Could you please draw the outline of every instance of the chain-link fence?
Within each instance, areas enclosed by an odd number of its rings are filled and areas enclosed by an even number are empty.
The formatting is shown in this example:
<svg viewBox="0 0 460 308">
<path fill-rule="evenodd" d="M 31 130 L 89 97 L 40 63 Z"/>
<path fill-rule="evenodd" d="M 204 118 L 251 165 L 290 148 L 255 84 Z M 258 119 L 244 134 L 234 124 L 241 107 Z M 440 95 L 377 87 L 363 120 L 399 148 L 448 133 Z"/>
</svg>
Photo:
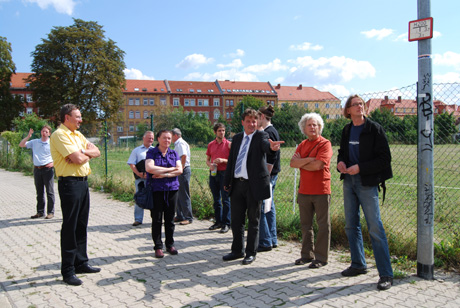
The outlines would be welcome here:
<svg viewBox="0 0 460 308">
<path fill-rule="evenodd" d="M 387 234 L 392 254 L 416 258 L 417 222 L 417 119 L 416 84 L 408 87 L 383 92 L 359 94 L 365 100 L 369 117 L 383 125 L 389 139 L 392 156 L 393 178 L 387 181 L 387 189 L 385 201 L 381 208 L 381 215 Z M 458 221 L 460 214 L 460 151 L 458 127 L 460 96 L 460 84 L 434 84 L 433 88 L 434 122 L 434 150 L 435 222 L 434 226 L 436 266 L 445 265 L 459 266 L 460 262 L 460 225 Z M 330 112 L 329 108 L 337 108 L 337 103 L 343 105 L 347 97 L 341 97 L 339 101 L 293 104 L 280 106 L 271 121 L 279 132 L 282 140 L 286 141 L 281 150 L 281 166 L 274 197 L 277 210 L 277 223 L 280 236 L 297 240 L 301 239 L 299 213 L 295 202 L 299 180 L 299 171 L 288 166 L 297 145 L 306 137 L 301 135 L 297 124 L 302 114 L 313 111 L 318 112 L 326 119 L 323 136 L 332 141 L 334 152 L 331 163 L 332 178 L 331 183 L 332 193 L 331 200 L 332 242 L 336 247 L 348 246 L 344 228 L 343 198 L 342 185 L 336 167 L 339 141 L 343 127 L 349 120 L 337 117 L 337 111 Z M 133 175 L 126 162 L 133 148 L 132 142 L 120 142 L 118 146 L 109 148 L 105 159 L 105 151 L 101 149 L 102 157 L 91 162 L 93 173 L 91 180 L 93 187 L 109 190 L 121 199 L 131 200 L 134 192 Z M 192 175 L 191 184 L 192 204 L 195 215 L 202 218 L 212 218 L 213 214 L 211 193 L 208 186 L 209 169 L 206 165 L 206 148 L 192 145 L 191 162 Z M 11 162 L 15 158 L 11 145 L 8 152 L 4 139 L 1 148 L 1 159 L 3 167 L 8 157 L 10 166 L 15 164 Z M 362 223 L 366 244 L 371 247 L 364 219 Z M 187 142 L 187 135 L 182 136 Z"/>
</svg>

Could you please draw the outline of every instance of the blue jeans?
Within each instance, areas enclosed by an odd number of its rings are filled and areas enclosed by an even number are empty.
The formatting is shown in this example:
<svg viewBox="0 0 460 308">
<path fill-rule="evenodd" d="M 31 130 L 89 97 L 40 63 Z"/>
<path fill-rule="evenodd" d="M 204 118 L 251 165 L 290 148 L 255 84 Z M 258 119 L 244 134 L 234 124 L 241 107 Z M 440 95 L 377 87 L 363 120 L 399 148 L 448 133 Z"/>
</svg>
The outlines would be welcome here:
<svg viewBox="0 0 460 308">
<path fill-rule="evenodd" d="M 209 176 L 209 184 L 211 192 L 213 196 L 213 205 L 215 213 L 215 220 L 216 224 L 225 225 L 230 226 L 231 214 L 230 207 L 231 209 L 230 203 L 230 199 L 228 195 L 228 192 L 224 190 L 223 183 L 223 179 L 225 171 L 218 171 L 216 176 Z"/>
<path fill-rule="evenodd" d="M 378 186 L 362 186 L 361 182 L 361 178 L 359 174 L 356 175 L 345 175 L 343 186 L 345 216 L 346 224 L 345 229 L 349 242 L 352 262 L 351 267 L 360 269 L 367 267 L 365 259 L 362 233 L 360 221 L 360 210 L 359 206 L 361 205 L 368 227 L 377 268 L 380 276 L 393 277 L 393 273 L 390 258 L 388 244 L 384 228 L 381 220 L 379 207 L 378 190 Z"/>
<path fill-rule="evenodd" d="M 134 206 L 134 220 L 137 222 L 142 223 L 143 221 L 144 213 L 144 209 L 143 209 L 136 204 Z M 146 179 L 145 179 L 140 178 L 135 180 L 135 187 L 136 193 L 138 190 L 138 184 L 141 182 L 143 182 L 145 186 L 146 184 Z"/>
<path fill-rule="evenodd" d="M 183 173 L 178 176 L 179 183 L 178 200 L 176 209 L 177 217 L 181 222 L 187 220 L 191 222 L 193 221 L 192 206 L 191 207 L 190 191 L 189 186 L 190 188 L 191 168 L 187 167 L 183 169 Z"/>
<path fill-rule="evenodd" d="M 274 201 L 274 192 L 278 175 L 274 175 L 270 177 L 270 181 L 272 186 L 272 192 L 271 209 L 268 213 L 264 213 L 264 206 L 262 206 L 261 213 L 260 223 L 259 228 L 259 246 L 267 247 L 271 247 L 277 245 L 278 245 L 277 239 L 276 220 L 276 211 Z"/>
</svg>

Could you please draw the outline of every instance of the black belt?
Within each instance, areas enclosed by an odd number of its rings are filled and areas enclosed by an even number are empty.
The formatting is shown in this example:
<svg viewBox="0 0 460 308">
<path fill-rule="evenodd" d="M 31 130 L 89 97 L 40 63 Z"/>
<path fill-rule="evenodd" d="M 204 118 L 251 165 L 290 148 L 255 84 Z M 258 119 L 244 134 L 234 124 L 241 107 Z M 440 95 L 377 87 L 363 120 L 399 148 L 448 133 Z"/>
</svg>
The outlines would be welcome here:
<svg viewBox="0 0 460 308">
<path fill-rule="evenodd" d="M 46 165 L 42 165 L 44 166 L 34 166 L 34 168 L 39 169 L 47 168 Z"/>
<path fill-rule="evenodd" d="M 249 180 L 242 177 L 238 178 L 235 178 L 235 179 L 243 182 L 248 181 L 249 181 Z"/>
<path fill-rule="evenodd" d="M 65 177 L 59 176 L 58 179 L 60 181 L 87 181 L 87 176 L 83 177 L 79 177 L 69 176 Z"/>
</svg>

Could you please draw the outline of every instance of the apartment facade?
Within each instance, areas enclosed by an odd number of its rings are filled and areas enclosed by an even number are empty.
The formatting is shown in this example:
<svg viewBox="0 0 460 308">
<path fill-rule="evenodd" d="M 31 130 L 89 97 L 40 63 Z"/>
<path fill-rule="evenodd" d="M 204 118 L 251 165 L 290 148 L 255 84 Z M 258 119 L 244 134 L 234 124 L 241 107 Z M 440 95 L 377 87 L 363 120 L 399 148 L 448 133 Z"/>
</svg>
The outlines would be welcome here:
<svg viewBox="0 0 460 308">
<path fill-rule="evenodd" d="M 24 114 L 30 114 L 34 113 L 39 114 L 39 110 L 33 100 L 33 92 L 30 88 L 27 79 L 31 73 L 16 73 L 11 76 L 10 87 L 11 94 L 21 97 L 24 103 L 24 110 L 20 117 Z"/>
</svg>

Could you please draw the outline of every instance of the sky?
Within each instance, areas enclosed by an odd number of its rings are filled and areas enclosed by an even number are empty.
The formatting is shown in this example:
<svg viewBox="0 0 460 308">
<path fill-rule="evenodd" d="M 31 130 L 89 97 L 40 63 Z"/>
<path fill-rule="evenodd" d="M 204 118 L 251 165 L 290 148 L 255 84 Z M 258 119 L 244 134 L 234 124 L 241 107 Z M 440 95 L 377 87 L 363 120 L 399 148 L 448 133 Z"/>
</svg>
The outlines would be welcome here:
<svg viewBox="0 0 460 308">
<path fill-rule="evenodd" d="M 408 42 L 408 22 L 417 19 L 417 0 L 331 0 L 327 1 L 297 0 L 274 1 L 268 0 L 223 1 L 213 0 L 179 0 L 173 1 L 137 0 L 0 0 L 0 34 L 12 44 L 12 55 L 18 72 L 31 72 L 31 54 L 53 28 L 71 26 L 75 19 L 96 22 L 104 28 L 106 38 L 112 39 L 125 53 L 125 78 L 132 79 L 211 81 L 224 80 L 269 82 L 273 85 L 297 86 L 301 84 L 342 97 L 356 93 L 370 93 L 402 88 L 416 83 L 418 78 L 418 42 Z M 432 61 L 433 83 L 460 83 L 460 36 L 456 25 L 460 14 L 460 0 L 431 0 L 431 16 L 434 20 L 432 46 Z"/>
</svg>

